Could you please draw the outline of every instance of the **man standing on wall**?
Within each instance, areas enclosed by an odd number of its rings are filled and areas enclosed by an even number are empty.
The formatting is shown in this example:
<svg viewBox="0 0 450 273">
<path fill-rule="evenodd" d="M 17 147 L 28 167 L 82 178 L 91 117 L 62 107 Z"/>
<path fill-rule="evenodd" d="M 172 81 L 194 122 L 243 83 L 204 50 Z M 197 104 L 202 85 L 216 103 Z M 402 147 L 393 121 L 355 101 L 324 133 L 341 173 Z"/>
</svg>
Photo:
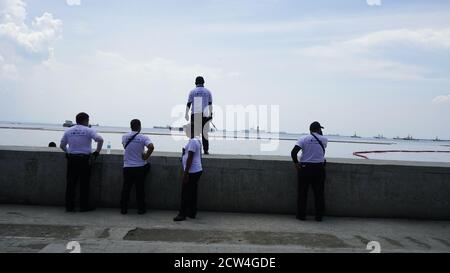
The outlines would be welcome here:
<svg viewBox="0 0 450 273">
<path fill-rule="evenodd" d="M 210 128 L 208 123 L 212 120 L 213 102 L 212 95 L 210 91 L 204 87 L 205 81 L 203 77 L 197 77 L 195 82 L 196 88 L 190 92 L 187 105 L 185 118 L 189 122 L 189 111 L 192 105 L 191 122 L 193 125 L 191 134 L 194 135 L 194 130 L 197 128 L 202 128 L 202 142 L 203 146 L 204 154 L 209 154 L 209 135 L 208 135 Z"/>
<path fill-rule="evenodd" d="M 85 113 L 81 113 L 76 116 L 76 121 L 77 125 L 67 130 L 64 134 L 59 147 L 65 152 L 68 160 L 67 175 L 66 200 L 66 212 L 75 212 L 75 202 L 76 186 L 79 181 L 80 188 L 80 212 L 87 212 L 95 209 L 89 205 L 89 195 L 91 168 L 90 161 L 92 155 L 95 159 L 100 154 L 104 140 L 97 132 L 89 127 L 89 115 Z M 96 151 L 92 154 L 92 140 L 98 143 Z"/>
<path fill-rule="evenodd" d="M 300 138 L 290 154 L 298 172 L 298 200 L 297 219 L 302 221 L 306 220 L 306 216 L 307 196 L 310 184 L 312 186 L 314 194 L 315 200 L 316 221 L 322 222 L 325 207 L 324 194 L 325 172 L 325 153 L 328 141 L 328 139 L 323 136 L 322 130 L 323 128 L 319 122 L 313 122 L 310 127 L 310 135 Z M 298 160 L 298 153 L 302 150 L 301 161 Z"/>
</svg>

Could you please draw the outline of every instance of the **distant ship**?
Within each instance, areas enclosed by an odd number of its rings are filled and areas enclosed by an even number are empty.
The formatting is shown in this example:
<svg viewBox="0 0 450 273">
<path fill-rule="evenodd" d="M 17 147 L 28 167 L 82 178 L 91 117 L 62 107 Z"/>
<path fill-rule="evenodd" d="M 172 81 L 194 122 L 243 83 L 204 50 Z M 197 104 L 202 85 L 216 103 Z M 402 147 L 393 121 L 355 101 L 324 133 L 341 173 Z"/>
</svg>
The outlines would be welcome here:
<svg viewBox="0 0 450 273">
<path fill-rule="evenodd" d="M 351 135 L 351 138 L 361 138 L 361 136 L 358 136 L 356 133 L 355 131 L 355 133 L 352 137 Z"/>
<path fill-rule="evenodd" d="M 432 141 L 438 142 L 443 141 L 437 137 Z"/>
<path fill-rule="evenodd" d="M 393 139 L 397 140 L 408 140 L 406 141 L 416 140 L 410 135 L 406 136 L 408 137 L 403 138 L 397 137 Z"/>
<path fill-rule="evenodd" d="M 72 121 L 68 120 L 66 120 L 63 125 L 63 127 L 65 127 L 69 128 L 74 126 L 74 123 Z"/>
<path fill-rule="evenodd" d="M 380 135 L 373 137 L 376 139 L 386 139 L 386 137 L 383 137 L 385 136 L 378 134 Z"/>
</svg>

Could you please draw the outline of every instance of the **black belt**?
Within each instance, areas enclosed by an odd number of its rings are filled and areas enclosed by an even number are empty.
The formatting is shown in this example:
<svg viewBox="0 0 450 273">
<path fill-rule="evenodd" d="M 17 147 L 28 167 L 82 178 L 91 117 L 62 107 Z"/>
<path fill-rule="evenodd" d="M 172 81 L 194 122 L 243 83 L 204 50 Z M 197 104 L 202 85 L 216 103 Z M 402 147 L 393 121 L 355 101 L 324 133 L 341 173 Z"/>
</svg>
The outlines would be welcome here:
<svg viewBox="0 0 450 273">
<path fill-rule="evenodd" d="M 91 155 L 85 154 L 68 154 L 69 158 L 89 158 L 90 156 Z"/>
<path fill-rule="evenodd" d="M 301 166 L 304 167 L 302 166 L 307 167 L 311 167 L 324 166 L 325 163 L 324 162 L 322 163 L 300 163 Z"/>
</svg>

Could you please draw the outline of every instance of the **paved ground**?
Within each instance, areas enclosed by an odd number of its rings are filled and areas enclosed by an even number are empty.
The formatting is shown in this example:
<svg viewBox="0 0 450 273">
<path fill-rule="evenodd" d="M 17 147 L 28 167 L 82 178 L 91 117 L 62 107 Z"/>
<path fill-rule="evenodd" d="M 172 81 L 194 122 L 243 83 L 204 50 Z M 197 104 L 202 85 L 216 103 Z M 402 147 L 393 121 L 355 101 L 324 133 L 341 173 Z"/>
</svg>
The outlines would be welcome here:
<svg viewBox="0 0 450 273">
<path fill-rule="evenodd" d="M 0 252 L 25 252 L 60 253 L 69 252 L 66 245 L 73 240 L 79 242 L 83 253 L 92 253 L 104 252 L 108 253 L 125 252 L 165 253 L 169 252 L 184 253 L 250 252 L 254 253 L 305 252 L 357 252 L 368 253 L 367 245 L 371 240 L 380 242 L 382 252 L 450 252 L 450 222 L 384 219 L 336 218 L 326 218 L 324 222 L 318 223 L 313 221 L 301 222 L 289 215 L 238 214 L 201 212 L 197 220 L 176 223 L 172 221 L 176 213 L 168 211 L 150 211 L 147 215 L 139 216 L 132 210 L 128 216 L 121 216 L 117 210 L 103 209 L 94 212 L 67 214 L 59 207 L 36 207 L 0 205 Z"/>
</svg>

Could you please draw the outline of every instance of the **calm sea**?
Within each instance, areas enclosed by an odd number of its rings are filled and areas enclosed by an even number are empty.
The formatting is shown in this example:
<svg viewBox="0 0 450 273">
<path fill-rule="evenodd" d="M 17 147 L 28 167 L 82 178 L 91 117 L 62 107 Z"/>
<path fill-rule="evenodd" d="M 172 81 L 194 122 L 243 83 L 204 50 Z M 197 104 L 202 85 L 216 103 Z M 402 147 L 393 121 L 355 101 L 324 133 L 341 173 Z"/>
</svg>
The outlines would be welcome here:
<svg viewBox="0 0 450 273">
<path fill-rule="evenodd" d="M 357 138 L 338 136 L 328 136 L 330 141 L 327 151 L 327 157 L 334 158 L 358 158 L 352 153 L 363 151 L 442 151 L 438 153 L 434 152 L 419 153 L 415 152 L 397 152 L 370 154 L 365 154 L 371 159 L 379 159 L 413 161 L 440 162 L 450 162 L 450 141 L 412 140 L 401 140 L 366 138 Z M 273 155 L 290 156 L 290 152 L 300 135 L 292 134 L 272 134 L 264 133 L 259 135 L 260 140 L 255 133 L 246 134 L 242 132 L 234 133 L 228 133 L 224 139 L 224 133 L 219 131 L 211 134 L 210 140 L 211 154 L 267 155 Z M 58 144 L 65 130 L 62 125 L 22 123 L 0 122 L 0 145 L 13 146 L 47 147 L 50 141 Z M 166 152 L 180 152 L 186 141 L 186 137 L 180 132 L 171 132 L 167 129 L 144 129 L 143 133 L 148 135 L 154 143 L 157 151 Z M 105 139 L 104 150 L 109 142 L 114 150 L 123 150 L 121 143 L 121 136 L 129 129 L 120 127 L 94 127 Z"/>
</svg>

